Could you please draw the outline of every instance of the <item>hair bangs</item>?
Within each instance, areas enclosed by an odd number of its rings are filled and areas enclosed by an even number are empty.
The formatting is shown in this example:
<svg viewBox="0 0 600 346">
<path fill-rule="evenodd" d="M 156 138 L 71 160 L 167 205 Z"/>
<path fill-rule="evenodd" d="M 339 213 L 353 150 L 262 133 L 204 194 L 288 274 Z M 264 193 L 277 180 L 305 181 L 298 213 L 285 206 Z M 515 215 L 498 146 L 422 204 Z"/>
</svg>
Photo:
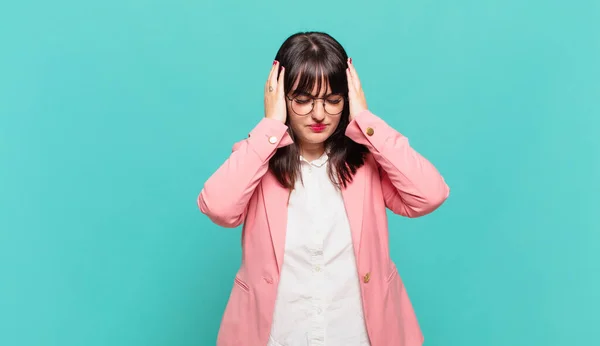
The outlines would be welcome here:
<svg viewBox="0 0 600 346">
<path fill-rule="evenodd" d="M 348 91 L 344 65 L 332 63 L 331 61 L 324 59 L 310 59 L 289 72 L 289 90 L 285 92 L 294 95 L 306 94 L 304 95 L 312 95 L 318 97 L 329 93 L 346 95 Z M 291 90 L 294 85 L 295 89 Z M 329 88 L 329 92 L 326 90 Z"/>
</svg>

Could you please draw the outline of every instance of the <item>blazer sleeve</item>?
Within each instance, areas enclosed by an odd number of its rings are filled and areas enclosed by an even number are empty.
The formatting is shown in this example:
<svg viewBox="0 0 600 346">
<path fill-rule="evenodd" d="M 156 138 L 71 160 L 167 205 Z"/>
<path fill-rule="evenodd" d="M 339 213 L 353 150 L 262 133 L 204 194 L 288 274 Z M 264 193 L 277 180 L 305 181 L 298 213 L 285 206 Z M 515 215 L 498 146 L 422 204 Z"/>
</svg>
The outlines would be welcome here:
<svg viewBox="0 0 600 346">
<path fill-rule="evenodd" d="M 248 138 L 235 144 L 230 155 L 226 160 L 209 178 L 205 183 L 197 199 L 197 203 L 201 212 L 208 216 L 214 223 L 223 227 L 233 228 L 242 224 L 245 218 L 248 204 L 250 199 L 261 179 L 268 170 L 268 162 L 278 148 L 291 144 L 292 140 L 287 131 L 288 126 L 276 120 L 263 118 L 250 133 Z"/>
<path fill-rule="evenodd" d="M 358 143 L 366 146 L 370 151 L 378 165 L 386 207 L 397 214 L 412 218 L 423 216 L 437 209 L 449 196 L 449 188 L 444 179 L 433 165 L 410 146 L 407 138 L 391 127 L 380 118 L 366 110 L 357 115 L 350 123 L 346 130 L 346 136 Z"/>
</svg>

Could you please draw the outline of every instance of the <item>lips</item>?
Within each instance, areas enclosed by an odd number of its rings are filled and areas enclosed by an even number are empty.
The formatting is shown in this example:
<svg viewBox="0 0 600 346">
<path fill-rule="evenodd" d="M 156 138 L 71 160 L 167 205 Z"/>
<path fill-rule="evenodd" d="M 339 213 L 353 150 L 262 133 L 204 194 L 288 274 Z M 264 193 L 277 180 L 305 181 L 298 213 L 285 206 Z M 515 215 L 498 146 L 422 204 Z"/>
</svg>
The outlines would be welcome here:
<svg viewBox="0 0 600 346">
<path fill-rule="evenodd" d="M 309 126 L 312 131 L 315 132 L 321 132 L 325 130 L 327 126 L 328 125 L 322 124 L 314 124 Z"/>
</svg>

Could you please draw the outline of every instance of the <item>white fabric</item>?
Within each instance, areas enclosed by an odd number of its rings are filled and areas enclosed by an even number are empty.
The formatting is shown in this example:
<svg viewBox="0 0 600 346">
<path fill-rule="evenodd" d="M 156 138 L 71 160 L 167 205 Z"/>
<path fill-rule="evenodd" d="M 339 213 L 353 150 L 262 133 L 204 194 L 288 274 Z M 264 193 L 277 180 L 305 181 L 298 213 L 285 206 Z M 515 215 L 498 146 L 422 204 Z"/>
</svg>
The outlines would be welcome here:
<svg viewBox="0 0 600 346">
<path fill-rule="evenodd" d="M 302 158 L 302 181 L 298 180 L 290 197 L 288 209 L 288 220 L 283 264 L 281 272 L 270 340 L 268 346 L 358 346 L 369 345 L 362 309 L 359 281 L 349 224 L 341 193 L 331 182 L 327 172 L 328 158 L 325 153 L 321 158 L 309 163 Z"/>
</svg>

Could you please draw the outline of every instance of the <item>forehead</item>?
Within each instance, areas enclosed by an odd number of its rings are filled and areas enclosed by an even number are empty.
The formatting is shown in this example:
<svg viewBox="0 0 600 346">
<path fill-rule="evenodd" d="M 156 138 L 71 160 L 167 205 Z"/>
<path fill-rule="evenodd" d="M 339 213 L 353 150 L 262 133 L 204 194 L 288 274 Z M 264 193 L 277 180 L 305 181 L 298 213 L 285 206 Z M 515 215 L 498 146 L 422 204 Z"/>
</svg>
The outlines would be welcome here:
<svg viewBox="0 0 600 346">
<path fill-rule="evenodd" d="M 301 92 L 304 93 L 306 92 L 316 97 L 318 97 L 330 94 L 332 92 L 329 81 L 327 79 L 323 74 L 318 77 L 315 76 L 312 80 L 314 80 L 313 87 L 312 85 L 312 90 L 297 90 L 299 84 L 301 79 L 302 79 L 302 75 L 298 75 L 293 84 L 290 90 L 291 93 Z"/>
</svg>

